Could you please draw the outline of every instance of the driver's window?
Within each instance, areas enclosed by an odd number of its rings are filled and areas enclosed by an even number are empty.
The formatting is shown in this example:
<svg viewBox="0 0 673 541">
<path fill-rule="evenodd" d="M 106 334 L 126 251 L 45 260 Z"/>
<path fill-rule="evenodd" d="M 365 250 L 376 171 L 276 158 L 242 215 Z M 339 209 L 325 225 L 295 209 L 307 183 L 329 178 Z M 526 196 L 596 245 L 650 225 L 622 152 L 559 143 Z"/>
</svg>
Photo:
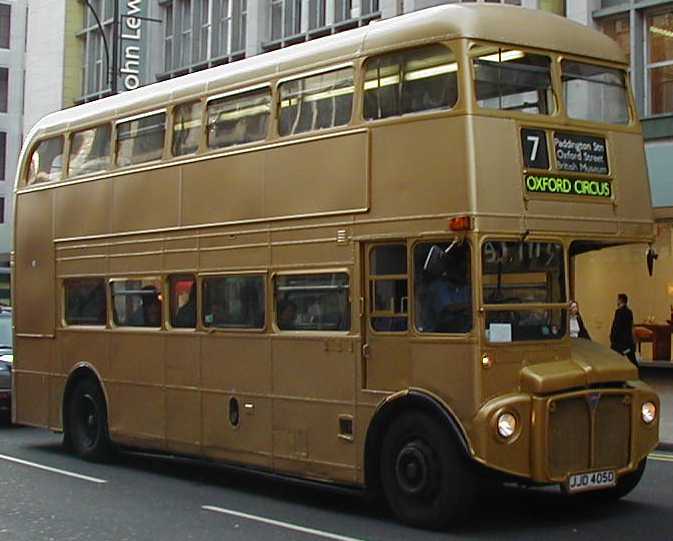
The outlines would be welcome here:
<svg viewBox="0 0 673 541">
<path fill-rule="evenodd" d="M 369 262 L 369 286 L 370 304 L 369 308 L 371 328 L 379 332 L 406 332 L 408 327 L 408 293 L 407 256 L 405 244 L 387 244 L 373 247 L 370 253 Z"/>
<path fill-rule="evenodd" d="M 415 326 L 420 333 L 464 333 L 470 331 L 473 325 L 471 276 L 470 269 L 471 249 L 467 242 L 461 244 L 454 243 L 420 243 L 414 247 L 414 272 Z"/>
</svg>

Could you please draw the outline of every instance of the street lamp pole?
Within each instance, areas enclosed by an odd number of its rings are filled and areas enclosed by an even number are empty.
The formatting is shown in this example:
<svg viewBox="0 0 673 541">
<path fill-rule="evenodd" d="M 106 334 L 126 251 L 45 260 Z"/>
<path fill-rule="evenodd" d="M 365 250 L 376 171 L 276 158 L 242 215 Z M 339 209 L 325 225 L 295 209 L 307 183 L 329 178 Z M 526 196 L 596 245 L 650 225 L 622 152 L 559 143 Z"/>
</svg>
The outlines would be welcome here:
<svg viewBox="0 0 673 541">
<path fill-rule="evenodd" d="M 112 47 L 112 62 L 111 73 L 112 77 L 111 86 L 111 91 L 113 95 L 118 93 L 118 74 L 119 68 L 118 64 L 119 54 L 118 47 L 119 49 L 119 35 L 118 35 L 120 23 L 119 10 L 119 0 L 113 0 L 113 19 L 112 38 L 113 42 Z"/>
<path fill-rule="evenodd" d="M 118 0 L 113 1 L 114 8 L 113 13 L 112 38 L 113 43 L 112 58 L 111 58 L 108 41 L 102 24 L 98 15 L 90 0 L 84 0 L 84 2 L 91 12 L 95 20 L 101 34 L 105 51 L 108 69 L 108 83 L 112 94 L 116 94 L 118 81 L 117 75 L 118 69 L 118 35 L 119 7 Z"/>
</svg>

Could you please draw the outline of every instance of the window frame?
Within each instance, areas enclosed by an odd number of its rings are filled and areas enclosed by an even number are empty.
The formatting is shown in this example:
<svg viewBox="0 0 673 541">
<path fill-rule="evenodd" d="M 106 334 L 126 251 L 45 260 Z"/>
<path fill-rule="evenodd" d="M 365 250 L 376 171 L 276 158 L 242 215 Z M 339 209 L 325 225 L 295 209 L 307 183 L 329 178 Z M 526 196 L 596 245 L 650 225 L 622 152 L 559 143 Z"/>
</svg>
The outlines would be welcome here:
<svg viewBox="0 0 673 541">
<path fill-rule="evenodd" d="M 566 114 L 563 88 L 558 86 L 561 73 L 560 60 L 570 58 L 561 56 L 550 50 L 540 50 L 524 46 L 474 39 L 466 41 L 465 48 L 469 69 L 469 80 L 473 108 L 481 114 L 512 118 L 524 118 L 528 121 L 533 118 L 538 119 L 548 119 L 552 120 Z M 478 47 L 494 47 L 498 49 L 515 49 L 529 55 L 545 56 L 549 61 L 550 90 L 552 94 L 549 113 L 531 113 L 515 110 L 506 110 L 495 108 L 481 107 L 478 103 L 477 97 L 476 60 L 477 56 L 474 50 Z"/>
<path fill-rule="evenodd" d="M 207 101 L 201 96 L 192 99 L 188 99 L 171 105 L 167 113 L 166 129 L 168 137 L 166 137 L 165 145 L 168 149 L 168 160 L 185 159 L 189 159 L 204 152 L 206 129 L 205 125 L 207 121 Z M 175 132 L 175 118 L 176 110 L 181 107 L 190 104 L 197 104 L 201 104 L 199 133 L 197 146 L 194 152 L 183 154 L 174 154 Z M 167 132 L 170 128 L 170 133 Z"/>
<path fill-rule="evenodd" d="M 474 243 L 467 238 L 449 237 L 427 237 L 415 239 L 409 244 L 407 267 L 409 279 L 409 330 L 413 335 L 421 337 L 453 337 L 455 336 L 464 337 L 473 333 L 479 328 L 478 317 L 478 309 L 477 294 L 475 284 L 480 281 L 475 279 L 476 275 L 475 262 Z M 420 317 L 416 312 L 416 282 L 415 253 L 416 247 L 423 244 L 450 244 L 456 240 L 461 244 L 466 244 L 469 248 L 470 256 L 468 260 L 469 269 L 467 275 L 471 291 L 470 307 L 472 318 L 472 323 L 469 330 L 462 332 L 441 332 L 425 331 L 419 330 L 418 325 Z M 410 271 L 409 263 L 411 263 L 411 273 Z"/>
<path fill-rule="evenodd" d="M 64 143 L 67 148 L 64 148 L 64 154 L 67 154 L 66 161 L 67 166 L 64 172 L 63 179 L 73 179 L 82 177 L 97 176 L 107 173 L 118 166 L 116 164 L 116 151 L 115 147 L 116 137 L 116 126 L 114 121 L 107 121 L 95 124 L 73 128 L 64 133 L 65 138 Z M 71 174 L 71 169 L 70 165 L 72 156 L 72 140 L 75 135 L 83 132 L 97 129 L 106 125 L 110 126 L 109 160 L 106 168 L 95 171 L 77 174 Z"/>
<path fill-rule="evenodd" d="M 171 112 L 167 107 L 163 107 L 125 117 L 118 119 L 113 122 L 113 131 L 110 137 L 114 137 L 113 143 L 112 168 L 123 169 L 148 166 L 149 165 L 154 165 L 162 161 L 166 160 L 166 147 L 172 136 L 172 126 L 169 126 L 169 118 L 172 119 Z M 150 160 L 135 163 L 123 164 L 119 164 L 119 125 L 144 119 L 144 118 L 160 114 L 164 114 L 164 133 L 161 157 Z"/>
<path fill-rule="evenodd" d="M 122 276 L 107 278 L 107 285 L 109 304 L 108 312 L 110 328 L 115 329 L 130 330 L 133 332 L 159 332 L 167 329 L 166 320 L 166 309 L 165 280 L 163 275 L 147 275 L 143 274 L 138 276 Z M 155 281 L 159 283 L 159 287 L 157 293 L 162 296 L 160 318 L 161 316 L 160 326 L 123 325 L 117 324 L 115 320 L 115 309 L 114 305 L 115 299 L 115 295 L 113 291 L 113 284 L 117 282 L 128 282 L 126 281 L 138 280 Z"/>
<path fill-rule="evenodd" d="M 269 327 L 269 273 L 267 269 L 261 270 L 232 271 L 216 272 L 218 271 L 198 273 L 197 278 L 197 284 L 198 288 L 197 293 L 197 329 L 202 330 L 208 333 L 218 332 L 231 333 L 247 333 L 258 334 L 265 333 Z M 222 327 L 214 325 L 206 325 L 204 316 L 205 304 L 205 297 L 204 293 L 205 281 L 210 278 L 243 277 L 258 276 L 262 278 L 263 290 L 264 323 L 260 328 L 240 327 Z"/>
<path fill-rule="evenodd" d="M 466 94 L 464 84 L 464 75 L 465 65 L 463 47 L 460 38 L 450 40 L 436 40 L 430 41 L 410 47 L 404 47 L 360 57 L 359 60 L 356 84 L 358 88 L 357 104 L 355 105 L 358 122 L 369 124 L 377 122 L 401 122 L 411 119 L 434 115 L 446 115 L 459 114 L 464 108 L 464 98 Z M 369 118 L 365 116 L 365 92 L 367 64 L 371 59 L 414 51 L 434 46 L 441 46 L 448 50 L 454 57 L 454 61 L 457 66 L 456 73 L 456 86 L 457 96 L 454 105 L 447 108 L 435 108 L 377 118 Z"/>
<path fill-rule="evenodd" d="M 61 328 L 68 329 L 76 329 L 91 328 L 99 330 L 101 329 L 110 328 L 110 297 L 108 291 L 106 276 L 88 276 L 80 276 L 63 278 L 60 280 L 61 286 L 61 303 L 62 309 L 60 312 Z M 85 323 L 87 324 L 76 324 L 68 323 L 67 311 L 68 309 L 68 300 L 66 283 L 73 280 L 100 280 L 105 297 L 105 321 L 101 324 Z"/>
<path fill-rule="evenodd" d="M 411 336 L 414 331 L 414 325 L 412 321 L 412 313 L 413 309 L 412 304 L 412 273 L 410 273 L 410 244 L 408 239 L 392 239 L 379 242 L 375 242 L 368 245 L 365 255 L 366 259 L 365 264 L 366 272 L 365 277 L 366 289 L 363 293 L 365 298 L 364 315 L 366 319 L 367 332 L 375 335 L 384 336 Z M 375 276 L 381 277 L 380 280 L 406 280 L 407 288 L 406 303 L 407 307 L 404 318 L 393 315 L 374 315 L 378 312 L 374 306 L 374 300 L 371 288 L 371 284 L 377 280 Z M 375 249 L 385 246 L 403 246 L 406 260 L 406 274 L 373 274 L 372 269 L 372 254 Z M 382 331 L 376 330 L 372 324 L 372 319 L 377 317 L 387 317 L 406 321 L 406 328 L 402 330 L 392 330 Z"/>
<path fill-rule="evenodd" d="M 252 145 L 257 145 L 267 143 L 272 139 L 272 135 L 275 131 L 274 123 L 277 122 L 274 112 L 274 88 L 271 81 L 239 88 L 212 95 L 206 97 L 203 111 L 202 132 L 202 146 L 205 153 L 218 153 L 235 151 L 243 148 L 247 148 Z M 212 101 L 218 100 L 231 97 L 238 95 L 242 95 L 264 89 L 268 89 L 269 95 L 269 110 L 266 129 L 266 136 L 261 139 L 244 143 L 223 146 L 211 147 L 209 143 L 209 136 L 208 132 L 209 128 L 209 108 Z"/>
<path fill-rule="evenodd" d="M 563 284 L 566 301 L 558 303 L 531 303 L 509 304 L 485 304 L 484 298 L 483 261 L 482 255 L 485 244 L 490 241 L 507 242 L 520 242 L 522 238 L 511 235 L 488 234 L 481 237 L 478 244 L 478 253 L 472 256 L 477 258 L 474 272 L 478 272 L 478 292 L 476 292 L 478 303 L 475 307 L 482 316 L 479 323 L 472 328 L 480 327 L 479 332 L 484 342 L 489 348 L 506 347 L 518 347 L 534 344 L 552 345 L 561 343 L 569 338 L 568 317 L 568 304 L 570 296 L 569 285 L 569 246 L 565 241 L 558 237 L 535 236 L 526 238 L 524 242 L 537 243 L 547 243 L 560 245 L 563 251 L 564 265 L 563 264 L 564 280 Z M 505 342 L 491 342 L 486 336 L 487 315 L 488 311 L 514 311 L 523 312 L 537 309 L 557 310 L 566 311 L 563 320 L 565 324 L 564 334 L 558 338 L 552 339 L 524 340 Z"/>
<path fill-rule="evenodd" d="M 354 292 L 353 274 L 351 269 L 344 267 L 336 267 L 332 268 L 327 268 L 275 271 L 270 274 L 268 290 L 272 293 L 268 297 L 268 302 L 272 307 L 268 314 L 272 317 L 267 319 L 267 325 L 270 331 L 277 334 L 309 336 L 317 336 L 321 334 L 333 336 L 346 336 L 358 331 L 357 324 L 354 330 L 354 323 L 358 319 L 353 315 L 354 305 L 354 301 L 353 290 Z M 317 329 L 313 330 L 299 329 L 280 329 L 278 325 L 277 296 L 276 297 L 277 278 L 285 276 L 330 275 L 333 274 L 346 274 L 348 282 L 348 306 L 349 328 L 344 330 L 325 330 Z"/>
<path fill-rule="evenodd" d="M 657 113 L 652 113 L 653 103 L 651 77 L 652 70 L 659 68 L 665 68 L 670 67 L 673 71 L 673 59 L 654 62 L 650 62 L 651 52 L 651 42 L 649 28 L 649 18 L 669 13 L 673 16 L 673 5 L 656 7 L 646 10 L 642 17 L 642 24 L 644 40 L 642 48 L 643 68 L 643 77 L 645 108 L 645 116 L 652 117 L 668 116 L 673 114 L 673 108 L 669 111 Z"/>
<path fill-rule="evenodd" d="M 334 130 L 346 129 L 354 123 L 357 117 L 358 109 L 358 104 L 362 99 L 356 94 L 361 77 L 359 64 L 352 62 L 344 62 L 278 79 L 273 87 L 272 104 L 272 108 L 274 113 L 272 121 L 274 125 L 273 132 L 278 137 L 284 139 L 295 137 L 300 137 L 320 133 L 329 133 Z M 352 69 L 353 79 L 353 88 L 351 110 L 349 121 L 347 123 L 327 128 L 323 128 L 313 129 L 292 134 L 281 135 L 280 131 L 281 107 L 282 100 L 281 93 L 281 86 L 287 83 L 342 70 L 348 68 Z"/>
<path fill-rule="evenodd" d="M 193 333 L 197 331 L 201 328 L 201 322 L 199 316 L 199 312 L 202 300 L 199 291 L 200 284 L 199 275 L 194 272 L 173 272 L 165 275 L 165 278 L 163 282 L 166 293 L 167 302 L 163 303 L 166 305 L 165 310 L 162 305 L 162 311 L 165 311 L 164 326 L 166 330 L 184 333 Z M 192 278 L 196 296 L 195 301 L 195 321 L 194 326 L 183 327 L 174 325 L 173 304 L 173 278 L 183 279 Z M 177 317 L 177 309 L 175 314 Z"/>
<path fill-rule="evenodd" d="M 633 91 L 628 67 L 617 63 L 591 58 L 584 58 L 571 55 L 559 54 L 556 60 L 556 68 L 558 72 L 558 79 L 559 89 L 558 98 L 562 105 L 563 115 L 573 124 L 578 124 L 594 126 L 603 126 L 610 130 L 614 129 L 618 130 L 632 128 L 636 123 L 638 116 L 633 99 Z M 628 119 L 627 123 L 614 123 L 578 118 L 569 115 L 566 104 L 566 95 L 563 76 L 563 63 L 565 62 L 595 66 L 611 70 L 623 72 L 624 80 L 625 104 L 627 109 Z"/>
<path fill-rule="evenodd" d="M 69 144 L 69 140 L 65 131 L 53 134 L 45 135 L 32 143 L 25 164 L 25 169 L 22 175 L 22 181 L 25 186 L 35 186 L 60 182 L 66 178 L 64 165 L 68 157 L 67 153 Z M 53 179 L 39 180 L 37 173 L 34 179 L 30 180 L 29 176 L 33 157 L 42 143 L 57 138 L 62 139 L 61 153 L 62 161 L 61 172 L 58 178 Z"/>
</svg>

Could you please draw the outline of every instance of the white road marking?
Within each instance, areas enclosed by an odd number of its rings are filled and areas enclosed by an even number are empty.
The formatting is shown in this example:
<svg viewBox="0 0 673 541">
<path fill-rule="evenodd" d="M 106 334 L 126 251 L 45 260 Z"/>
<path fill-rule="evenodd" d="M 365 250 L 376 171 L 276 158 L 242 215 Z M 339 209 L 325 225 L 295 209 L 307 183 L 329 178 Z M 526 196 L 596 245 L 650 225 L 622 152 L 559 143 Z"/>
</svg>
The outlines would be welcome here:
<svg viewBox="0 0 673 541">
<path fill-rule="evenodd" d="M 213 506 L 205 505 L 202 509 L 221 513 L 237 517 L 272 525 L 291 530 L 338 541 L 362 541 L 358 539 L 310 528 L 308 528 L 285 522 L 274 520 L 263 517 L 240 512 Z"/>
<path fill-rule="evenodd" d="M 655 453 L 650 453 L 649 458 L 653 460 L 662 461 L 673 462 L 673 454 Z"/>
<path fill-rule="evenodd" d="M 87 481 L 100 484 L 108 483 L 107 481 L 102 479 L 97 478 L 75 473 L 39 464 L 4 455 L 0 455 L 0 460 L 3 460 L 20 464 L 39 469 Z"/>
</svg>

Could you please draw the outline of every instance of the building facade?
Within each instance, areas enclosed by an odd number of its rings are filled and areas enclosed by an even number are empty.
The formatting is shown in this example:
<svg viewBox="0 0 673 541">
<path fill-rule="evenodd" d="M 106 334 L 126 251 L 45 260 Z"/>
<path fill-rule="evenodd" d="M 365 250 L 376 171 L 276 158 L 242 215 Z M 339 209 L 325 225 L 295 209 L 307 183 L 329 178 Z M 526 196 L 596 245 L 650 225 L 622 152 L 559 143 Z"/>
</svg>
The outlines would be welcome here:
<svg viewBox="0 0 673 541">
<path fill-rule="evenodd" d="M 13 179 L 15 175 L 19 152 L 22 142 L 22 127 L 24 72 L 24 63 L 26 11 L 26 0 L 1 0 L 0 5 L 0 266 L 8 266 L 11 241 L 12 203 Z"/>
</svg>

